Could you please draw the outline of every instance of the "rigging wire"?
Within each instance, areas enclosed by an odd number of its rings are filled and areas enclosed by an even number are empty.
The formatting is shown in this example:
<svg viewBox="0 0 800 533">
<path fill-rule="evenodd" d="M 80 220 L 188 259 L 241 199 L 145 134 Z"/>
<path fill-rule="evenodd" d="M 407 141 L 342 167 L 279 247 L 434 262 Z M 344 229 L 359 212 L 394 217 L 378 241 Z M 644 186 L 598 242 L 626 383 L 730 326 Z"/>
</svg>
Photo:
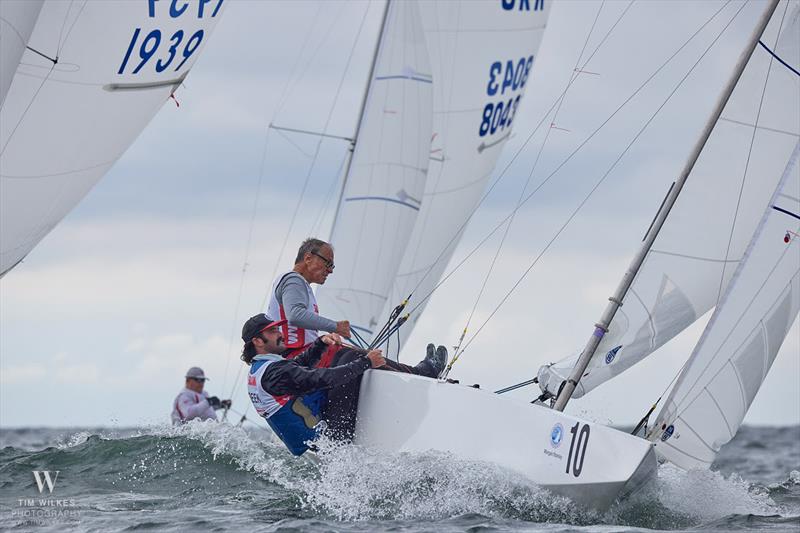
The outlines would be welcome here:
<svg viewBox="0 0 800 533">
<path fill-rule="evenodd" d="M 742 5 L 679 81 L 666 98 L 649 118 L 600 179 L 572 213 L 553 237 L 506 294 L 466 344 L 464 350 L 474 341 L 477 336 L 547 251 L 599 187 L 605 180 L 663 108 L 667 104 L 689 76 L 737 17 L 744 8 L 745 4 Z M 669 61 L 699 33 L 701 29 L 715 17 L 716 13 L 669 58 L 648 80 L 652 79 Z"/>
<path fill-rule="evenodd" d="M 736 204 L 730 229 L 726 250 L 719 282 L 718 292 L 715 305 L 718 305 L 723 293 L 726 268 L 728 260 L 730 256 L 731 248 L 739 213 L 744 188 L 747 181 L 748 172 L 755 139 L 762 110 L 766 91 L 768 85 L 774 58 L 774 54 L 770 54 L 768 66 L 761 93 L 758 108 L 754 122 L 745 164 L 742 175 Z M 777 44 L 789 5 L 787 1 L 781 20 L 780 26 L 775 38 L 774 49 Z"/>
<path fill-rule="evenodd" d="M 442 378 L 446 378 L 454 365 L 460 357 L 462 344 L 470 325 L 509 233 L 514 220 L 515 213 L 519 208 L 527 190 L 553 128 L 547 130 L 544 139 L 537 153 L 536 157 L 517 201 L 516 208 L 510 218 L 488 269 L 456 346 L 451 360 L 442 374 Z M 582 48 L 573 68 L 573 73 L 560 96 L 551 122 L 551 126 L 555 123 L 568 91 L 575 79 L 580 73 L 578 68 L 605 5 L 605 0 L 600 5 L 596 15 L 587 35 Z M 628 8 L 632 5 L 632 1 L 628 4 Z"/>
<path fill-rule="evenodd" d="M 484 202 L 503 178 L 516 160 L 526 148 L 532 139 L 556 107 L 564 95 L 563 91 L 554 101 L 528 136 L 483 195 L 463 222 L 457 229 L 450 240 L 451 244 L 457 242 L 457 238 L 469 222 L 472 216 Z M 627 13 L 636 0 L 632 0 L 606 33 L 580 70 L 585 70 L 589 63 L 603 46 L 607 40 Z M 446 246 L 429 266 L 423 269 L 425 273 L 410 292 L 414 294 L 433 269 L 443 258 L 450 246 Z M 411 311 L 413 313 L 435 290 L 442 283 L 440 282 Z M 503 219 L 500 225 L 504 224 L 507 219 Z"/>
<path fill-rule="evenodd" d="M 249 265 L 249 261 L 252 244 L 252 239 L 261 196 L 262 186 L 264 179 L 271 130 L 267 127 L 264 131 L 264 138 L 255 197 L 253 203 L 245 248 L 245 253 L 231 325 L 228 348 L 225 353 L 230 355 L 226 359 L 226 363 L 223 380 L 223 390 L 227 389 L 227 380 L 232 352 L 233 344 L 238 336 L 236 334 L 237 324 L 247 269 Z M 296 61 L 292 72 L 284 85 L 281 98 L 279 100 L 279 106 L 281 106 L 290 85 L 299 67 L 300 62 Z M 308 31 L 298 54 L 298 59 L 302 57 L 309 43 L 312 32 Z M 316 25 L 321 6 L 319 4 L 309 27 L 312 28 Z M 237 382 L 241 372 L 241 367 L 237 376 Z M 231 392 L 231 398 L 235 388 Z"/>
<path fill-rule="evenodd" d="M 409 313 L 413 313 L 475 253 L 503 226 L 519 208 L 526 203 L 557 173 L 601 130 L 640 92 L 646 87 L 658 73 L 662 70 L 709 24 L 714 20 L 717 16 L 732 0 L 729 0 L 707 20 L 629 96 L 552 171 L 531 193 L 527 195 L 521 204 L 513 209 L 511 213 L 497 224 L 482 240 L 415 305 Z M 555 108 L 556 102 L 550 107 L 550 112 Z M 585 69 L 590 57 L 581 69 Z M 526 146 L 533 134 L 525 141 Z M 537 127 L 544 121 L 544 117 Z M 507 165 L 503 172 L 508 169 Z M 518 150 L 516 156 L 520 154 Z"/>
<path fill-rule="evenodd" d="M 299 199 L 296 204 L 285 236 L 278 254 L 276 260 L 271 279 L 275 278 L 278 269 L 290 235 L 295 223 L 300 206 L 305 196 L 311 176 L 316 166 L 323 139 L 321 136 L 316 144 L 312 161 L 304 180 Z M 364 26 L 369 8 L 364 10 L 355 38 L 351 47 L 341 76 L 335 93 L 334 98 L 322 131 L 326 134 L 338 102 L 347 73 Z M 268 289 L 265 293 L 264 297 L 262 301 L 261 308 L 265 307 L 269 298 L 270 290 Z"/>
<path fill-rule="evenodd" d="M 368 7 L 364 11 L 357 31 L 351 47 L 341 76 L 334 97 L 332 105 L 327 117 L 323 131 L 326 133 L 339 99 L 344 81 L 355 51 L 356 46 L 359 41 L 367 17 Z M 321 136 L 317 143 L 312 162 L 306 176 L 301 195 L 297 203 L 280 251 L 273 270 L 272 278 L 274 278 L 294 223 L 318 157 L 322 140 Z M 232 389 L 231 398 L 235 395 L 241 383 L 241 373 L 245 366 L 240 366 Z M 269 289 L 268 289 L 262 302 L 261 309 L 265 308 L 269 295 Z M 338 15 L 334 18 L 334 22 L 338 19 Z M 250 404 L 245 411 L 249 410 Z"/>
</svg>

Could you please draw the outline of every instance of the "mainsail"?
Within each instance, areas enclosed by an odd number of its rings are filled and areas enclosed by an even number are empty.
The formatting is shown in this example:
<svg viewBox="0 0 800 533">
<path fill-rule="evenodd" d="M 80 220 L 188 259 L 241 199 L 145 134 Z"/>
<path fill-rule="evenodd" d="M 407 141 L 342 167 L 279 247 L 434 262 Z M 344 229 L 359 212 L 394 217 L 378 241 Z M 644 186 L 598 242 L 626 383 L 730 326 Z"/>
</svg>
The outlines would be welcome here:
<svg viewBox="0 0 800 533">
<path fill-rule="evenodd" d="M 405 343 L 425 305 L 424 297 L 428 295 L 439 280 L 462 235 L 466 223 L 481 197 L 503 147 L 510 135 L 515 116 L 530 78 L 536 54 L 546 26 L 551 2 L 540 0 L 511 0 L 480 2 L 467 0 L 448 2 L 421 2 L 420 9 L 433 71 L 433 137 L 431 145 L 431 161 L 419 214 L 383 312 L 379 315 L 385 321 L 393 308 L 414 291 L 410 306 L 419 306 L 408 322 L 398 332 Z"/>
<path fill-rule="evenodd" d="M 681 375 L 666 401 L 648 438 L 656 443 L 657 451 L 672 462 L 684 468 L 709 467 L 722 445 L 733 438 L 764 379 L 800 308 L 800 148 L 798 142 L 786 168 L 780 184 L 773 196 L 735 274 Z"/>
<path fill-rule="evenodd" d="M 413 1 L 389 2 L 352 157 L 330 240 L 336 251 L 338 274 L 317 290 L 317 300 L 326 312 L 348 319 L 361 335 L 370 335 L 380 316 L 418 214 L 427 175 L 431 141 L 433 101 L 431 68 L 417 2 Z"/>
<path fill-rule="evenodd" d="M 0 113 L 0 276 L 14 267 L 82 198 L 124 152 L 184 79 L 204 46 L 222 11 L 223 0 L 181 2 L 113 1 L 76 3 L 52 0 L 44 3 Z"/>
<path fill-rule="evenodd" d="M 732 278 L 776 184 L 800 134 L 800 78 L 781 61 L 797 70 L 800 63 L 800 12 L 797 1 L 779 5 L 749 62 L 671 213 L 616 315 L 576 388 L 573 397 L 579 397 L 639 362 L 693 323 L 715 305 Z M 542 389 L 555 394 L 574 366 L 578 357 L 570 357 L 539 370 L 539 382 Z"/>
<path fill-rule="evenodd" d="M 0 106 L 2 106 L 18 65 L 32 32 L 44 0 L 4 0 L 0 5 Z"/>
</svg>

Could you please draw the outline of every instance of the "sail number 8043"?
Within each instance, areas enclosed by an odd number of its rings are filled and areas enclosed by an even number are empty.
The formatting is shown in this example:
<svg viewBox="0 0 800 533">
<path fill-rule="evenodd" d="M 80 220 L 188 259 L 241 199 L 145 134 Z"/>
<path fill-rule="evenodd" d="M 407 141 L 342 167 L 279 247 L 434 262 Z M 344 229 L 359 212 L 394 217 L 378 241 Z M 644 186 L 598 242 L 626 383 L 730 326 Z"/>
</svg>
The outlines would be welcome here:
<svg viewBox="0 0 800 533">
<path fill-rule="evenodd" d="M 582 471 L 590 433 L 590 428 L 589 424 L 584 424 L 581 428 L 581 424 L 578 422 L 569 429 L 572 436 L 567 460 L 566 469 L 568 475 L 572 469 L 572 474 L 576 477 L 580 476 Z"/>
<path fill-rule="evenodd" d="M 523 89 L 528 78 L 533 61 L 533 55 L 516 60 L 496 61 L 489 66 L 489 75 L 486 90 L 487 96 L 495 98 L 499 96 L 504 99 L 498 102 L 488 102 L 484 107 L 478 135 L 483 137 L 511 127 L 521 96 L 517 92 Z"/>
</svg>

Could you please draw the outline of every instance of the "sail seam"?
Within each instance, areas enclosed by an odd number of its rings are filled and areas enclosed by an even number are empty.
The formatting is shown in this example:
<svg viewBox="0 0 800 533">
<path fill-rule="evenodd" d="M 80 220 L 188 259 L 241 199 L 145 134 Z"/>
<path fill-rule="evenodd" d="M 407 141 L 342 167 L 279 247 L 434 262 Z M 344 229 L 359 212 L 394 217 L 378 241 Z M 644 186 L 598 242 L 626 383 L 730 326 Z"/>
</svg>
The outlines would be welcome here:
<svg viewBox="0 0 800 533">
<path fill-rule="evenodd" d="M 651 248 L 650 253 L 654 253 L 664 255 L 666 255 L 707 262 L 722 263 L 737 263 L 741 261 L 741 259 L 719 259 L 709 258 L 674 252 L 670 252 L 652 249 Z"/>
<path fill-rule="evenodd" d="M 729 434 L 731 438 L 735 435 L 735 431 L 732 429 L 727 417 L 726 417 L 725 413 L 715 397 L 708 387 L 707 385 L 704 389 L 707 393 L 711 399 L 718 411 L 722 419 L 725 423 Z"/>
<path fill-rule="evenodd" d="M 350 197 L 344 199 L 345 202 L 362 201 L 376 201 L 392 203 L 398 204 L 412 209 L 419 212 L 420 207 L 409 203 L 396 199 L 388 197 L 372 196 L 362 196 L 360 197 Z"/>
<path fill-rule="evenodd" d="M 728 118 L 722 117 L 718 120 L 753 128 L 758 130 L 767 131 L 787 135 L 793 137 L 800 137 L 799 133 L 769 127 L 750 123 Z"/>
</svg>

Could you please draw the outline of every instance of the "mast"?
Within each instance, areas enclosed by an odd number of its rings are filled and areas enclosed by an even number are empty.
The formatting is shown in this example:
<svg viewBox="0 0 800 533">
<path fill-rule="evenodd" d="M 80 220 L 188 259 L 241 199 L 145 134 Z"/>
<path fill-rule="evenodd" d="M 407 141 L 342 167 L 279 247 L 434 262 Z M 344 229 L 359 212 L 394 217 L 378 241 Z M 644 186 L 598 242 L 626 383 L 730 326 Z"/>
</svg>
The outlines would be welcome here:
<svg viewBox="0 0 800 533">
<path fill-rule="evenodd" d="M 349 152 L 343 175 L 343 181 L 337 202 L 330 234 L 332 236 L 336 225 L 352 161 L 360 130 L 362 125 L 374 75 L 374 72 L 382 46 L 388 17 L 389 7 L 392 0 L 386 0 L 378 36 L 376 40 L 375 52 L 372 59 L 364 93 L 361 104 L 358 119 L 353 137 L 350 143 Z"/>
<path fill-rule="evenodd" d="M 602 339 L 628 291 L 677 199 L 733 91 L 772 15 L 777 6 L 779 0 L 770 0 L 749 38 L 747 45 L 740 55 L 726 86 L 718 98 L 716 105 L 690 155 L 685 166 L 658 212 L 650 230 L 619 284 L 615 292 L 609 299 L 609 304 L 598 322 L 571 374 L 558 395 L 554 406 L 554 410 L 563 411 Z"/>
</svg>

